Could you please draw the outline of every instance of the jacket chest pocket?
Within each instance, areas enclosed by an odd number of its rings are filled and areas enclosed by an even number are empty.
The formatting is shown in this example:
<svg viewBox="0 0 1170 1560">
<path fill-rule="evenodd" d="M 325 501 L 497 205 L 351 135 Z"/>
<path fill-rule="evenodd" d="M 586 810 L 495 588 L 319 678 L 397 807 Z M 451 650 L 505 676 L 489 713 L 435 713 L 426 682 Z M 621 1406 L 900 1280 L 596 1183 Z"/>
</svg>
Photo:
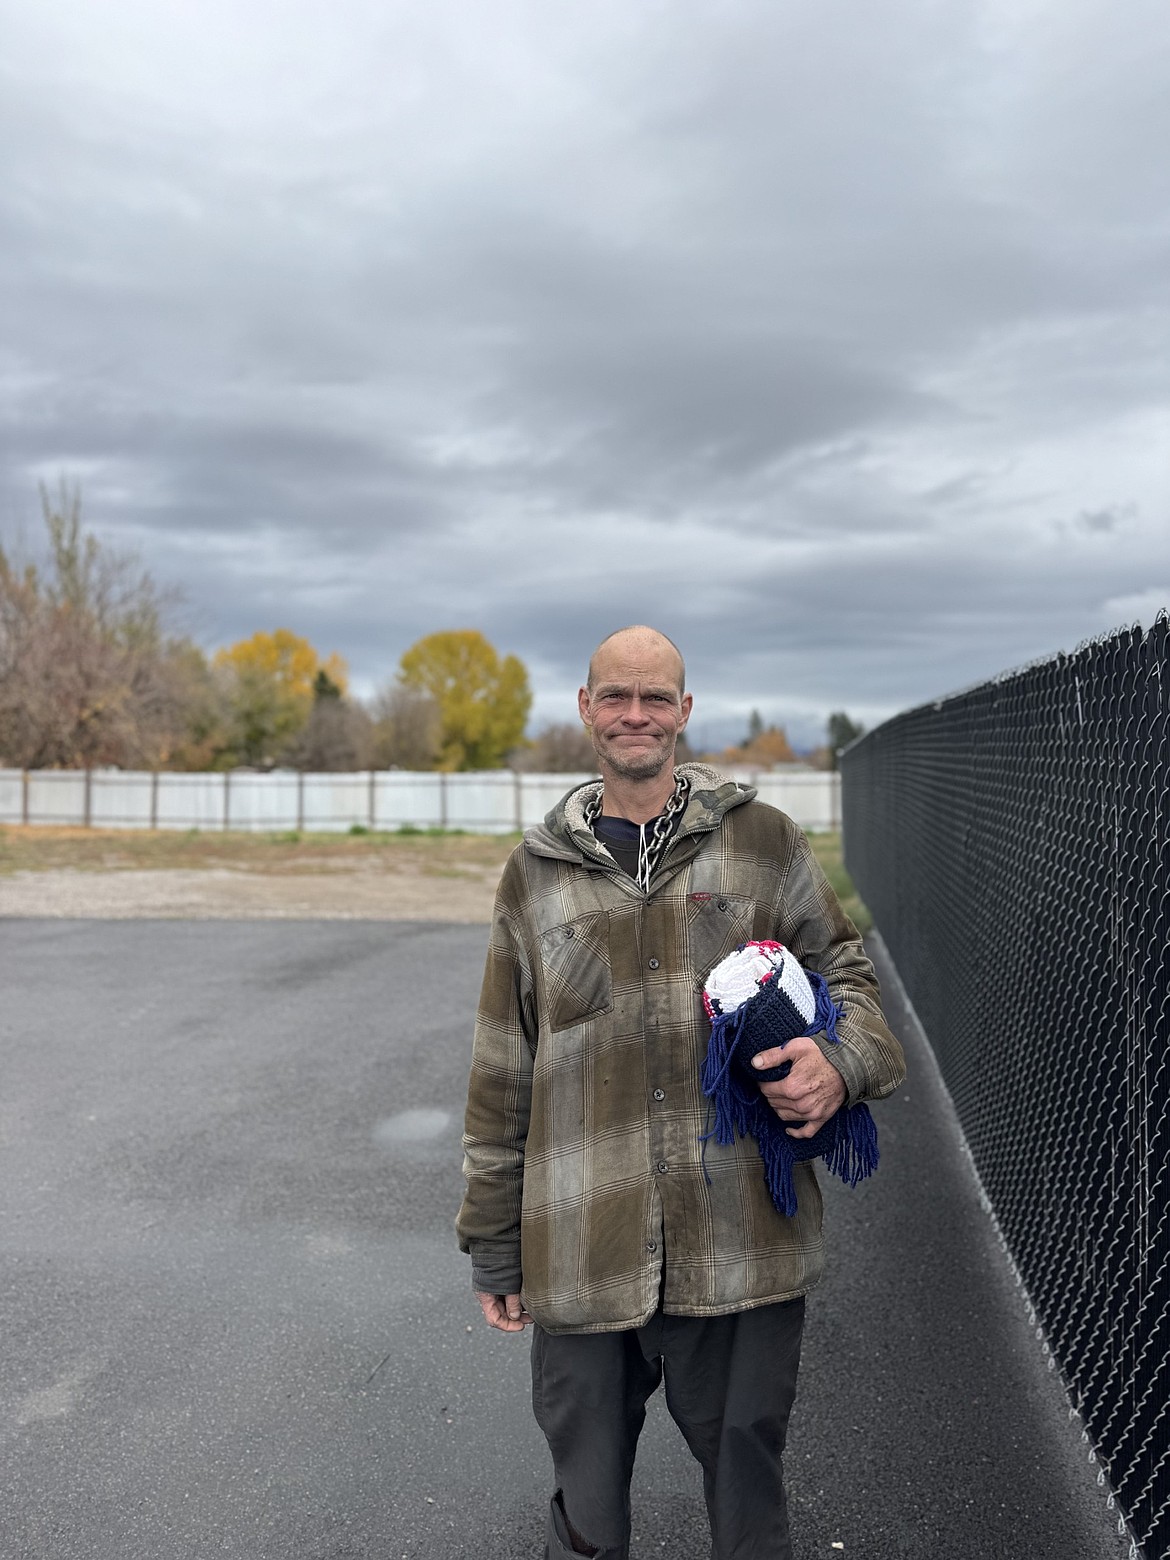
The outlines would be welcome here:
<svg viewBox="0 0 1170 1560">
<path fill-rule="evenodd" d="M 697 985 L 701 988 L 713 967 L 739 945 L 751 938 L 755 907 L 753 899 L 743 896 L 712 895 L 687 900 L 687 943 L 689 963 Z"/>
<path fill-rule="evenodd" d="M 541 960 L 551 1031 L 561 1030 L 612 1008 L 613 997 L 609 945 L 608 915 L 603 912 L 583 916 L 543 933 L 540 939 Z"/>
</svg>

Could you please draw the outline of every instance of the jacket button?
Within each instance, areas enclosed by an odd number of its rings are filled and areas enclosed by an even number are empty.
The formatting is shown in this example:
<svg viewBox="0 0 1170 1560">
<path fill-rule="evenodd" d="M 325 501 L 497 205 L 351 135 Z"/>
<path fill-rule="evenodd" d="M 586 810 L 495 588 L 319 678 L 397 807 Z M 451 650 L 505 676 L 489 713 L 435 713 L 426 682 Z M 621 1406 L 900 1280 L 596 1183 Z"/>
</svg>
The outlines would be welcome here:
<svg viewBox="0 0 1170 1560">
<path fill-rule="evenodd" d="M 718 901 L 717 907 L 720 912 L 727 912 L 728 908 L 729 908 L 727 900 L 722 899 Z"/>
<path fill-rule="evenodd" d="M 668 1173 L 669 1167 L 668 1163 L 664 1161 L 658 1161 L 657 1168 L 658 1172 L 663 1174 Z"/>
<path fill-rule="evenodd" d="M 653 1239 L 646 1242 L 646 1249 L 648 1253 L 654 1253 L 656 1249 L 656 1243 Z"/>
<path fill-rule="evenodd" d="M 660 1102 L 664 1100 L 666 1096 L 664 1090 L 660 1088 L 656 1088 L 653 1092 L 653 1099 Z"/>
<path fill-rule="evenodd" d="M 574 935 L 575 929 L 570 926 L 565 928 L 564 935 L 567 938 L 572 938 Z"/>
<path fill-rule="evenodd" d="M 657 970 L 659 967 L 659 960 L 656 958 L 649 958 L 648 965 L 651 970 Z"/>
</svg>

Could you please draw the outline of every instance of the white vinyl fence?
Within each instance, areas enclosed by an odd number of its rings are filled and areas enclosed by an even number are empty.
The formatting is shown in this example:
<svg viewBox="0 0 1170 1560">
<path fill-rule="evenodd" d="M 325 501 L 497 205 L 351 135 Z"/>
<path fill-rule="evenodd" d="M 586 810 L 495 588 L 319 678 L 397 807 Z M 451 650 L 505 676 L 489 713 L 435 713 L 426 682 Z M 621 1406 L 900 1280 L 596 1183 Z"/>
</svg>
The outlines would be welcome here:
<svg viewBox="0 0 1170 1560">
<path fill-rule="evenodd" d="M 269 831 L 429 828 L 505 834 L 538 823 L 569 788 L 591 777 L 587 774 L 520 774 L 505 770 L 464 773 L 385 771 L 309 775 L 291 771 L 203 773 L 33 770 L 0 770 L 0 824 L 69 825 L 86 827 Z M 781 808 L 805 829 L 836 829 L 840 821 L 839 775 L 797 770 L 769 773 L 732 772 L 757 787 L 761 799 Z"/>
</svg>

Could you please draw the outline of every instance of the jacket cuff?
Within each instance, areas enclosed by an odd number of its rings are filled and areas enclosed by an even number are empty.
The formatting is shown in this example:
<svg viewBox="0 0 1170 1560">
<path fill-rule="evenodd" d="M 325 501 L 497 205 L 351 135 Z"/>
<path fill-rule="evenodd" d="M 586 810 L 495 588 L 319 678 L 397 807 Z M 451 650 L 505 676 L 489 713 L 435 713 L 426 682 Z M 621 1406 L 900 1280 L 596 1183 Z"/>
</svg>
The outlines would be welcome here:
<svg viewBox="0 0 1170 1560">
<path fill-rule="evenodd" d="M 472 1289 L 478 1292 L 495 1295 L 519 1294 L 522 1286 L 522 1275 L 518 1242 L 485 1241 L 472 1243 L 470 1252 L 472 1260 Z"/>
<path fill-rule="evenodd" d="M 865 1097 L 867 1079 L 864 1063 L 846 1044 L 840 1041 L 834 1042 L 823 1032 L 812 1034 L 812 1038 L 824 1056 L 842 1076 L 846 1087 L 845 1106 L 852 1106 Z"/>
</svg>

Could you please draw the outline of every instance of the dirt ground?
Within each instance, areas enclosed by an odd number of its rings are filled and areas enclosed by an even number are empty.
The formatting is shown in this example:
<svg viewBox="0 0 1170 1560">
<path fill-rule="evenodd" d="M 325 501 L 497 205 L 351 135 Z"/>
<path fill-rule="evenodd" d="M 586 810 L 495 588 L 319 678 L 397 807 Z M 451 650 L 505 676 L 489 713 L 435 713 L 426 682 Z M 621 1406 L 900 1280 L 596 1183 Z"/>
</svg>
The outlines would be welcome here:
<svg viewBox="0 0 1170 1560">
<path fill-rule="evenodd" d="M 469 923 L 488 923 L 498 876 L 517 836 L 428 835 L 269 835 L 109 831 L 42 828 L 0 829 L 0 917 L 161 918 L 204 919 L 237 918 L 436 920 Z"/>
<path fill-rule="evenodd" d="M 519 837 L 423 832 L 332 834 L 267 834 L 0 827 L 0 917 L 130 919 L 315 919 L 434 920 L 487 924 L 500 871 Z M 842 866 L 839 834 L 812 835 L 812 845 L 848 913 L 864 932 L 871 922 Z"/>
</svg>

